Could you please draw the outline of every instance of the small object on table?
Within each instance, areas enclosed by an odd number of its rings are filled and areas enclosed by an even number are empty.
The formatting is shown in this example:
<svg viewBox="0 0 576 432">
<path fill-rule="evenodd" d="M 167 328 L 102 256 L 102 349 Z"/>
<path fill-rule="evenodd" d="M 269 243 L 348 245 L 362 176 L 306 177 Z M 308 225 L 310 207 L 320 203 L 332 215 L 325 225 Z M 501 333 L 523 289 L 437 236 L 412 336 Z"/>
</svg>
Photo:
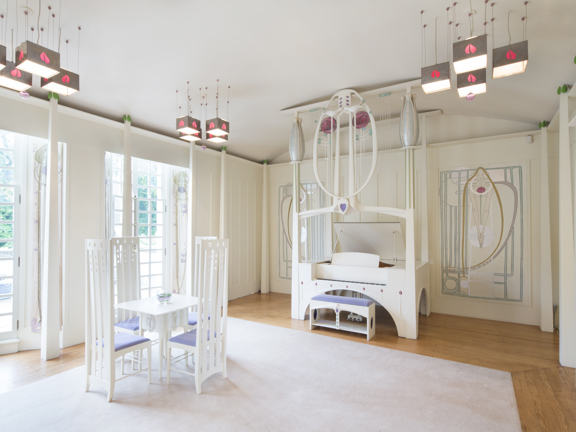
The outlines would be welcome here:
<svg viewBox="0 0 576 432">
<path fill-rule="evenodd" d="M 166 304 L 170 302 L 172 295 L 171 293 L 167 292 L 161 292 L 157 294 L 157 300 L 162 304 Z"/>
</svg>

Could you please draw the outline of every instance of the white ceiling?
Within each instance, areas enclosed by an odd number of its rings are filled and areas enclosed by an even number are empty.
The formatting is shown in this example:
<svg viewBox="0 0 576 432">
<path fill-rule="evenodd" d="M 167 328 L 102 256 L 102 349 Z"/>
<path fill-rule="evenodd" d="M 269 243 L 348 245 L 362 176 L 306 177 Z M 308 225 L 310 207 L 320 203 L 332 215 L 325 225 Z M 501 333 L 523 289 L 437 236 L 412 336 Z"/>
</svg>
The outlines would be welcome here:
<svg viewBox="0 0 576 432">
<path fill-rule="evenodd" d="M 63 104 L 118 120 L 130 113 L 135 126 L 173 136 L 176 113 L 175 88 L 185 93 L 186 81 L 191 82 L 193 106 L 198 104 L 197 88 L 207 86 L 210 95 L 209 116 L 213 116 L 216 79 L 231 87 L 229 152 L 253 160 L 271 159 L 286 151 L 291 125 L 290 118 L 280 113 L 282 109 L 328 98 L 340 88 L 353 88 L 360 91 L 420 78 L 421 60 L 420 10 L 425 9 L 424 19 L 428 26 L 428 64 L 433 64 L 433 39 L 434 17 L 438 15 L 438 62 L 446 60 L 446 8 L 452 1 L 424 0 L 296 0 L 288 1 L 254 0 L 190 1 L 116 0 L 82 1 L 62 0 L 63 39 L 70 38 L 70 69 L 76 70 L 77 25 L 81 23 L 81 92 L 65 100 Z M 529 5 L 528 32 L 530 59 L 527 72 L 521 75 L 488 82 L 488 93 L 469 103 L 458 98 L 456 90 L 420 97 L 418 102 L 427 109 L 442 108 L 445 114 L 462 114 L 514 120 L 536 124 L 543 119 L 551 119 L 558 107 L 556 91 L 559 84 L 576 82 L 575 47 L 576 33 L 574 0 L 533 1 Z M 496 0 L 496 47 L 507 43 L 506 17 L 509 9 L 514 10 L 511 17 L 513 42 L 521 40 L 522 0 Z M 460 35 L 466 37 L 468 32 L 467 1 L 463 1 L 457 7 Z M 484 0 L 473 0 L 473 9 L 480 9 L 475 20 L 476 29 L 481 29 L 484 18 Z M 28 4 L 34 11 L 31 22 L 36 20 L 37 3 L 29 0 Z"/>
</svg>

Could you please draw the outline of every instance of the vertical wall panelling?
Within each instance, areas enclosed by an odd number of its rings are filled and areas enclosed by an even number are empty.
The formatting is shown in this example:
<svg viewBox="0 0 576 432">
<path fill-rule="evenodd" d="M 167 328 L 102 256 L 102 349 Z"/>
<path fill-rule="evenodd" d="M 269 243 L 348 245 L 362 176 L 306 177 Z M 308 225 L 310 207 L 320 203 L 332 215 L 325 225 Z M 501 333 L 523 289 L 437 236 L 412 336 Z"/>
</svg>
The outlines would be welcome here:
<svg viewBox="0 0 576 432">
<path fill-rule="evenodd" d="M 46 189 L 46 225 L 47 229 L 45 238 L 44 253 L 47 257 L 47 265 L 43 268 L 42 283 L 42 324 L 41 347 L 41 359 L 46 360 L 58 357 L 59 353 L 60 307 L 59 277 L 60 257 L 58 206 L 58 173 L 59 169 L 58 144 L 58 102 L 56 98 L 51 98 L 50 103 L 48 156 L 47 163 L 48 171 Z"/>
<path fill-rule="evenodd" d="M 227 173 L 226 166 L 226 147 L 222 147 L 221 156 L 220 188 L 220 207 L 219 230 L 219 238 L 225 239 L 227 235 L 226 228 L 226 184 Z"/>
<path fill-rule="evenodd" d="M 572 175 L 571 158 L 568 121 L 569 121 L 569 95 L 563 92 L 560 96 L 559 121 L 559 162 L 560 174 L 559 187 L 560 200 L 559 213 L 560 261 L 560 297 L 559 301 L 560 331 L 560 363 L 567 367 L 576 367 L 576 296 L 575 275 L 574 232 L 572 182 Z"/>
<path fill-rule="evenodd" d="M 269 231 L 268 212 L 268 165 L 267 161 L 264 161 L 263 168 L 263 190 L 262 213 L 262 250 L 261 291 L 263 293 L 268 293 L 270 288 L 269 283 L 269 248 L 268 235 Z"/>
<path fill-rule="evenodd" d="M 553 314 L 552 273 L 551 248 L 550 211 L 549 186 L 548 175 L 548 136 L 547 127 L 543 127 L 542 131 L 540 149 L 540 174 L 541 182 L 540 186 L 541 200 L 540 211 L 541 215 L 540 226 L 541 273 L 540 287 L 541 291 L 541 320 L 540 327 L 542 331 L 552 332 L 554 329 Z"/>
<path fill-rule="evenodd" d="M 124 123 L 124 145 L 123 152 L 124 156 L 123 185 L 123 202 L 122 225 L 122 234 L 125 238 L 134 235 L 133 229 L 132 200 L 132 177 L 131 168 L 132 154 L 131 131 L 131 121 L 128 116 L 125 116 Z"/>
<path fill-rule="evenodd" d="M 196 230 L 196 197 L 197 195 L 195 190 L 197 186 L 196 180 L 195 157 L 195 149 L 196 147 L 194 143 L 190 143 L 189 160 L 188 202 L 189 204 L 188 213 L 188 227 L 187 252 L 186 281 L 186 292 L 188 295 L 192 295 L 193 267 L 195 262 L 194 255 L 194 249 Z"/>
</svg>

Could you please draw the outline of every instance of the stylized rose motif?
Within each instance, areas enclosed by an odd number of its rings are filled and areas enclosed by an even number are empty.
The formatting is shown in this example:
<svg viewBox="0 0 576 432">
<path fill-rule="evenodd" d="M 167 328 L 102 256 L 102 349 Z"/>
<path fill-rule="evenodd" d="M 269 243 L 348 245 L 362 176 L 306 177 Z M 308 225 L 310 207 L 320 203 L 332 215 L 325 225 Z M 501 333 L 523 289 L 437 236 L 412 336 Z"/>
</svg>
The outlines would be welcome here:
<svg viewBox="0 0 576 432">
<path fill-rule="evenodd" d="M 516 55 L 513 51 L 509 50 L 506 54 L 506 58 L 509 60 L 514 60 L 516 57 Z"/>
<path fill-rule="evenodd" d="M 469 74 L 468 79 L 467 77 L 468 81 L 469 82 L 473 83 L 476 82 L 476 78 L 473 74 Z"/>
<path fill-rule="evenodd" d="M 42 52 L 40 56 L 40 59 L 47 64 L 50 64 L 50 60 L 48 56 L 45 52 Z"/>
<path fill-rule="evenodd" d="M 468 44 L 465 49 L 465 53 L 468 54 L 474 54 L 476 51 L 477 50 L 475 46 L 471 44 Z"/>
<path fill-rule="evenodd" d="M 433 78 L 439 78 L 441 75 L 441 73 L 437 70 L 436 69 L 432 71 L 431 76 Z"/>
</svg>

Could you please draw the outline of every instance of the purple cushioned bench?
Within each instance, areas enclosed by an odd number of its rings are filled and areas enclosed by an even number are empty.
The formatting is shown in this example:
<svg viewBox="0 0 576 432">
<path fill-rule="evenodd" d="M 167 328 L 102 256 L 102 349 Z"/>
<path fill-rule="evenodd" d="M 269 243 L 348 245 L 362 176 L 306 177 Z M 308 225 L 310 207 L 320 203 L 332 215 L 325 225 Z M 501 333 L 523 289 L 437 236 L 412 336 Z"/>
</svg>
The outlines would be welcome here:
<svg viewBox="0 0 576 432">
<path fill-rule="evenodd" d="M 368 307 L 376 302 L 370 299 L 351 297 L 340 296 L 334 295 L 325 294 L 321 294 L 312 298 L 312 300 L 343 304 L 361 306 Z"/>
</svg>

